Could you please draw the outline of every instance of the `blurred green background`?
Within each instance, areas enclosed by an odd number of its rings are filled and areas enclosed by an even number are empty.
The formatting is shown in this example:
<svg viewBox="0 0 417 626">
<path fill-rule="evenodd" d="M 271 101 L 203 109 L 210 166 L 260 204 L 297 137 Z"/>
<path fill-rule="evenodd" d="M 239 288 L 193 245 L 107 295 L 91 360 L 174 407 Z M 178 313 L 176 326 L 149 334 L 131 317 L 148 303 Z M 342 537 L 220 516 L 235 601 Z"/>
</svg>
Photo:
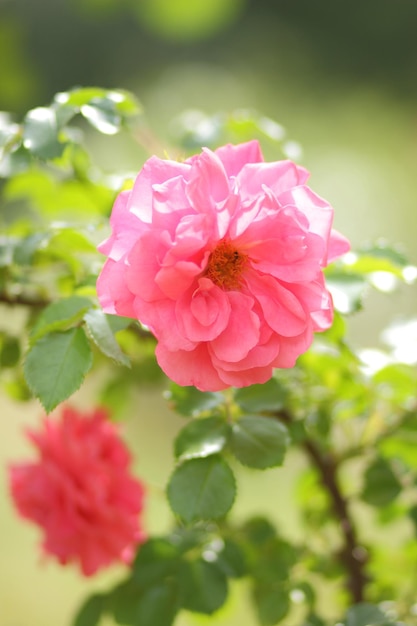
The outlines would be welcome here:
<svg viewBox="0 0 417 626">
<path fill-rule="evenodd" d="M 253 108 L 283 124 L 290 138 L 303 145 L 301 161 L 312 173 L 311 186 L 335 206 L 335 226 L 350 238 L 354 247 L 381 238 L 403 247 L 412 262 L 416 264 L 417 206 L 417 3 L 413 0 L 355 0 L 347 4 L 331 0 L 90 0 L 0 0 L 0 110 L 12 111 L 18 118 L 30 108 L 48 103 L 56 92 L 76 86 L 98 85 L 132 90 L 142 102 L 153 130 L 168 144 L 175 136 L 174 117 L 186 109 L 199 109 L 207 113 Z M 3 496 L 0 502 L 1 557 L 0 568 L 0 626 L 65 626 L 87 588 L 74 572 L 38 562 L 36 551 L 38 531 L 17 521 L 6 496 L 6 480 L 3 472 Z M 161 492 L 172 465 L 171 440 L 180 423 L 169 412 L 159 390 L 138 389 L 137 414 L 127 428 L 138 454 L 137 471 L 150 483 L 147 522 L 153 533 L 166 528 L 170 518 Z M 243 496 L 235 515 L 261 511 L 275 516 L 291 537 L 299 531 L 292 495 L 298 459 L 293 460 L 283 469 L 260 475 L 244 474 L 241 479 Z M 416 288 L 402 288 L 392 297 L 371 293 L 365 311 L 351 320 L 351 340 L 358 345 L 374 346 L 384 325 L 397 316 L 416 312 Z M 26 455 L 29 449 L 21 437 L 21 428 L 39 418 L 39 404 L 18 405 L 1 398 L 0 453 L 2 464 Z M 104 170 L 139 170 L 144 158 L 143 149 L 127 138 L 90 136 L 89 145 Z M 230 625 L 233 609 L 238 608 L 237 624 L 256 624 L 240 599 L 213 622 Z M 91 403 L 94 380 L 75 399 L 81 405 Z M 120 571 L 102 575 L 88 585 L 92 588 L 104 586 Z M 10 325 L 10 310 L 0 309 L 0 325 Z M 271 493 L 281 493 L 276 511 Z M 23 323 L 13 312 L 13 324 Z"/>
</svg>

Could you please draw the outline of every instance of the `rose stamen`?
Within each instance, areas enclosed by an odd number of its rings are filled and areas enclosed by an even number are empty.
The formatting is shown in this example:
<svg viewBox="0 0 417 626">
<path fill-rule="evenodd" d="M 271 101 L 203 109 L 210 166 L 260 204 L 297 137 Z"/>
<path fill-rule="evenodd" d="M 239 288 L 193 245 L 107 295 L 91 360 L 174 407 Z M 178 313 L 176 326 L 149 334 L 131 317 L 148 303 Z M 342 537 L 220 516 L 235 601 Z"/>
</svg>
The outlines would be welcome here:
<svg viewBox="0 0 417 626">
<path fill-rule="evenodd" d="M 242 285 L 242 276 L 248 262 L 248 255 L 242 253 L 230 242 L 222 239 L 211 253 L 209 258 L 207 267 L 204 275 L 211 280 L 214 284 L 227 291 L 232 290 L 239 290 Z"/>
</svg>

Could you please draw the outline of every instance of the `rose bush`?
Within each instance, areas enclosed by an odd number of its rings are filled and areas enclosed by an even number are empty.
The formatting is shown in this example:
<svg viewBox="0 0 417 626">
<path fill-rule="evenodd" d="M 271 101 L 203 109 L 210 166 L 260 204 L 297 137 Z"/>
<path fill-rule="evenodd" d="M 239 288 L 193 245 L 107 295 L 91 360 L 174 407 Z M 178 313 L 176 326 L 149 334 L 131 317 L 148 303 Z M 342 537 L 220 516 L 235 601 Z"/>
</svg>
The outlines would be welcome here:
<svg viewBox="0 0 417 626">
<path fill-rule="evenodd" d="M 305 184 L 309 174 L 305 169 L 288 160 L 265 163 L 257 140 L 238 145 L 227 145 L 214 151 L 206 149 L 182 163 L 152 157 L 145 163 L 131 191 L 122 191 L 116 200 L 111 217 L 112 234 L 99 248 L 108 257 L 97 283 L 98 296 L 105 312 L 136 318 L 151 329 L 158 341 L 156 356 L 160 366 L 169 377 L 180 385 L 193 385 L 205 392 L 266 382 L 272 375 L 273 368 L 293 367 L 298 356 L 310 347 L 314 332 L 326 330 L 332 323 L 332 301 L 321 272 L 328 263 L 349 249 L 348 241 L 332 229 L 333 208 Z"/>
<path fill-rule="evenodd" d="M 78 562 L 83 574 L 89 577 L 98 570 L 116 561 L 130 562 L 135 554 L 136 546 L 145 539 L 138 517 L 143 508 L 144 486 L 130 474 L 130 454 L 118 435 L 115 426 L 108 422 L 106 412 L 100 408 L 86 415 L 66 405 L 62 411 L 61 421 L 50 418 L 44 420 L 43 429 L 28 432 L 28 437 L 39 453 L 39 459 L 31 462 L 13 464 L 9 469 L 11 494 L 20 515 L 41 527 L 44 533 L 43 548 L 45 553 L 54 557 L 62 564 Z"/>
</svg>

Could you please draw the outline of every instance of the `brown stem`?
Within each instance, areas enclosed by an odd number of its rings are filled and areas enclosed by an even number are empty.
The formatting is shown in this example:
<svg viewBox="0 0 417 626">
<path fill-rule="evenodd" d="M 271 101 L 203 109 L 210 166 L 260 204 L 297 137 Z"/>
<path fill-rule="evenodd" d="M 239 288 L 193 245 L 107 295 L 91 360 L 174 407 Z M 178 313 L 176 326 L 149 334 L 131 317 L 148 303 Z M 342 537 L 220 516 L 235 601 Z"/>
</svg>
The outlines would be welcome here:
<svg viewBox="0 0 417 626">
<path fill-rule="evenodd" d="M 313 440 L 306 438 L 301 444 L 309 458 L 319 473 L 321 482 L 330 497 L 333 514 L 339 522 L 339 526 L 344 539 L 344 546 L 338 554 L 339 560 L 347 573 L 347 579 L 346 586 L 355 604 L 364 601 L 364 591 L 368 579 L 364 571 L 367 558 L 366 550 L 359 544 L 356 528 L 350 514 L 347 500 L 343 495 L 339 484 L 337 475 L 338 465 L 336 459 L 329 452 L 322 452 L 318 446 Z M 279 418 L 287 423 L 293 421 L 289 414 L 280 413 Z"/>
<path fill-rule="evenodd" d="M 13 295 L 5 292 L 0 292 L 0 303 L 10 306 L 24 306 L 34 308 L 43 308 L 50 304 L 52 300 L 45 298 L 34 296 L 33 297 L 22 293 Z"/>
</svg>

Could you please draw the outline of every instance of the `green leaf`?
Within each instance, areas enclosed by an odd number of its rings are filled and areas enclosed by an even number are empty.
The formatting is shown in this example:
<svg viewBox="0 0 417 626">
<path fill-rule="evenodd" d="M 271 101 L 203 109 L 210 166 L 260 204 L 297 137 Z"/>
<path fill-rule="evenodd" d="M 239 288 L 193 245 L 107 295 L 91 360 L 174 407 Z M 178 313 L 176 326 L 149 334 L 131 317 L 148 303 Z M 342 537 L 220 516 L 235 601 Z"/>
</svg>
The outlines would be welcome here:
<svg viewBox="0 0 417 626">
<path fill-rule="evenodd" d="M 279 537 L 275 536 L 257 548 L 252 557 L 251 573 L 258 582 L 268 584 L 273 584 L 279 581 L 285 582 L 290 578 L 291 570 L 297 561 L 297 553 L 294 547 Z"/>
<path fill-rule="evenodd" d="M 415 535 L 417 535 L 417 505 L 415 505 L 411 507 L 408 512 L 408 515 L 411 520 L 413 524 L 414 530 Z"/>
<path fill-rule="evenodd" d="M 286 451 L 290 442 L 287 428 L 280 422 L 276 419 L 253 415 L 255 416 L 248 415 L 243 417 L 233 425 L 230 446 L 232 452 L 241 463 L 250 467 L 260 469 L 282 465 Z"/>
<path fill-rule="evenodd" d="M 348 608 L 346 615 L 346 626 L 376 626 L 382 624 L 388 626 L 389 621 L 386 615 L 375 605 L 368 603 L 361 603 Z"/>
<path fill-rule="evenodd" d="M 22 145 L 16 149 L 5 154 L 0 161 L 0 177 L 6 178 L 10 178 L 17 174 L 27 170 L 33 161 L 33 155 Z"/>
<path fill-rule="evenodd" d="M 216 563 L 220 569 L 224 572 L 227 577 L 234 578 L 239 578 L 245 576 L 247 573 L 247 565 L 244 551 L 238 543 L 230 539 L 225 539 L 223 549 L 218 554 Z"/>
<path fill-rule="evenodd" d="M 225 446 L 229 432 L 229 426 L 223 419 L 216 417 L 210 417 L 193 421 L 181 430 L 175 441 L 174 446 L 175 456 L 184 459 L 190 458 L 205 457 L 220 452 Z"/>
<path fill-rule="evenodd" d="M 173 622 L 179 607 L 177 587 L 176 581 L 168 581 L 163 584 L 153 586 L 146 590 L 141 594 L 135 619 L 133 623 L 136 626 L 170 626 Z"/>
<path fill-rule="evenodd" d="M 136 115 L 141 112 L 141 107 L 134 95 L 124 90 L 108 90 L 97 87 L 85 87 L 73 89 L 67 92 L 62 92 L 56 95 L 54 101 L 55 105 L 73 107 L 77 109 L 92 102 L 99 101 L 107 99 L 114 103 L 115 108 L 121 113 L 125 115 Z"/>
<path fill-rule="evenodd" d="M 238 389 L 235 393 L 235 400 L 243 410 L 248 412 L 275 411 L 282 409 L 285 404 L 287 397 L 287 391 L 276 379 L 272 378 L 267 383 L 261 384 L 255 384 L 244 388 Z"/>
<path fill-rule="evenodd" d="M 50 234 L 43 232 L 37 232 L 23 238 L 15 247 L 13 254 L 13 261 L 19 265 L 30 265 L 36 252 L 48 241 Z"/>
<path fill-rule="evenodd" d="M 92 304 L 91 300 L 87 298 L 79 296 L 72 296 L 52 303 L 45 308 L 40 315 L 31 331 L 30 337 L 32 344 L 46 334 L 59 330 L 66 330 L 81 320 L 86 311 L 91 308 Z"/>
<path fill-rule="evenodd" d="M 172 383 L 166 396 L 170 403 L 171 408 L 175 411 L 187 417 L 191 416 L 196 417 L 202 414 L 217 408 L 223 405 L 225 401 L 223 394 L 219 392 L 202 392 L 192 386 L 187 386 L 183 387 L 176 384 Z"/>
<path fill-rule="evenodd" d="M 276 538 L 276 531 L 273 525 L 266 519 L 262 517 L 254 517 L 246 522 L 243 528 L 244 533 L 247 537 L 248 541 L 258 547 Z"/>
<path fill-rule="evenodd" d="M 279 584 L 255 584 L 253 591 L 253 597 L 261 626 L 272 626 L 282 621 L 289 611 L 290 607 L 290 597 L 287 589 Z"/>
<path fill-rule="evenodd" d="M 84 315 L 84 319 L 87 325 L 87 328 L 94 342 L 101 351 L 104 354 L 112 359 L 117 363 L 130 368 L 130 359 L 122 351 L 111 329 L 108 317 L 101 309 L 91 309 Z"/>
<path fill-rule="evenodd" d="M 389 399 L 394 402 L 399 404 L 405 408 L 409 407 L 414 399 L 417 386 L 417 372 L 415 367 L 401 363 L 395 363 L 386 366 L 377 371 L 373 377 L 373 381 L 377 387 L 377 390 L 380 397 Z"/>
<path fill-rule="evenodd" d="M 5 336 L 2 341 L 0 345 L 0 368 L 10 368 L 14 367 L 18 364 L 20 357 L 20 344 L 19 340 L 15 337 L 9 336 Z"/>
<path fill-rule="evenodd" d="M 213 455 L 208 457 L 188 460 L 176 468 L 168 484 L 167 493 L 170 505 L 174 513 L 178 515 L 186 522 L 202 519 L 208 520 L 221 518 L 228 512 L 234 501 L 236 493 L 235 478 L 230 468 L 224 460 L 218 455 Z"/>
<path fill-rule="evenodd" d="M 110 135 L 115 134 L 120 130 L 122 120 L 121 115 L 117 112 L 114 101 L 105 97 L 101 98 L 92 98 L 89 103 L 81 106 L 81 113 L 89 123 L 101 133 Z"/>
<path fill-rule="evenodd" d="M 66 399 L 79 388 L 86 374 L 92 366 L 92 353 L 84 332 L 81 328 L 75 328 L 62 333 L 53 333 L 43 336 L 28 352 L 24 366 L 25 377 L 29 387 L 34 394 L 41 402 L 47 413 L 53 410 L 58 404 Z"/>
<path fill-rule="evenodd" d="M 157 583 L 161 582 L 168 577 L 175 575 L 179 567 L 181 552 L 178 547 L 167 539 L 163 538 L 151 538 L 141 546 L 133 566 L 133 576 L 136 582 L 143 587 L 152 586 Z"/>
<path fill-rule="evenodd" d="M 128 579 L 115 587 L 109 596 L 107 604 L 109 610 L 113 616 L 114 620 L 119 624 L 131 626 L 135 621 L 141 596 L 141 589 L 134 580 Z"/>
<path fill-rule="evenodd" d="M 73 622 L 73 626 L 96 626 L 99 624 L 101 617 L 104 612 L 104 606 L 105 596 L 99 594 L 95 594 L 86 600 L 79 610 Z"/>
<path fill-rule="evenodd" d="M 371 505 L 377 507 L 382 507 L 392 502 L 398 495 L 401 491 L 401 484 L 392 469 L 391 465 L 384 459 L 378 458 L 368 467 L 365 473 L 363 490 L 361 496 L 362 500 Z"/>
<path fill-rule="evenodd" d="M 190 611 L 211 615 L 223 605 L 226 600 L 228 591 L 226 576 L 216 563 L 207 562 L 200 558 L 190 562 L 185 561 L 182 565 L 180 577 L 181 592 L 181 603 L 184 608 Z"/>
<path fill-rule="evenodd" d="M 28 112 L 24 120 L 23 143 L 24 147 L 35 155 L 43 159 L 52 159 L 62 155 L 65 145 L 58 140 L 58 127 L 55 113 L 51 108 L 39 107 Z"/>
</svg>

